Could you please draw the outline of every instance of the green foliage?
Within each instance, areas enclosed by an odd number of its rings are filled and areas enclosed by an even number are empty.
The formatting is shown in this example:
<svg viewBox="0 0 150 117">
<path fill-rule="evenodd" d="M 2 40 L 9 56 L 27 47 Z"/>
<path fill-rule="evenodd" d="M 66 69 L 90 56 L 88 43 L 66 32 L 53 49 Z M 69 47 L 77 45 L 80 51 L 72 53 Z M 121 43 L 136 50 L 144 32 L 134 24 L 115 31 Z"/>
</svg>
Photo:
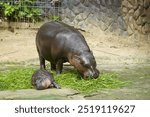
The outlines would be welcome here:
<svg viewBox="0 0 150 117">
<path fill-rule="evenodd" d="M 32 87 L 31 84 L 31 77 L 33 73 L 34 69 L 32 68 L 26 68 L 28 69 L 24 68 L 18 68 L 18 69 L 2 72 L 0 72 L 0 90 L 8 90 L 23 89 L 27 89 Z"/>
<path fill-rule="evenodd" d="M 7 2 L 0 2 L 1 5 L 3 6 L 2 11 L 5 18 L 10 21 L 16 20 L 18 21 L 22 21 L 27 20 L 31 22 L 35 22 L 41 19 L 40 14 L 41 16 L 41 12 L 40 9 L 36 8 L 32 8 L 28 6 L 33 6 L 35 4 L 35 0 L 21 0 L 19 1 L 17 3 L 17 1 L 12 4 L 13 3 Z"/>
<path fill-rule="evenodd" d="M 61 74 L 57 76 L 54 72 L 54 77 L 56 81 L 61 87 L 65 87 L 74 89 L 82 93 L 90 93 L 95 92 L 99 90 L 104 89 L 119 88 L 124 86 L 128 83 L 119 80 L 118 77 L 118 75 L 110 73 L 104 73 L 99 76 L 99 78 L 95 79 L 90 79 L 84 80 L 76 70 L 69 70 L 65 71 Z M 29 68 L 18 68 L 16 69 L 3 72 L 0 72 L 0 90 L 7 90 L 24 89 L 28 89 L 32 88 L 31 82 L 31 78 L 33 73 L 35 70 L 34 68 Z"/>
<path fill-rule="evenodd" d="M 124 86 L 128 83 L 126 82 L 121 81 L 117 78 L 120 77 L 116 74 L 112 73 L 104 73 L 100 75 L 97 79 L 91 79 L 91 78 L 84 80 L 77 71 L 69 70 L 71 71 L 66 71 L 64 72 L 60 75 L 55 76 L 55 78 L 58 83 L 59 84 L 64 87 L 71 88 L 77 90 L 82 93 L 90 93 L 95 92 L 101 89 L 106 89 L 119 88 Z"/>
<path fill-rule="evenodd" d="M 55 15 L 51 17 L 52 21 L 60 21 L 61 20 L 60 16 L 55 16 Z"/>
</svg>

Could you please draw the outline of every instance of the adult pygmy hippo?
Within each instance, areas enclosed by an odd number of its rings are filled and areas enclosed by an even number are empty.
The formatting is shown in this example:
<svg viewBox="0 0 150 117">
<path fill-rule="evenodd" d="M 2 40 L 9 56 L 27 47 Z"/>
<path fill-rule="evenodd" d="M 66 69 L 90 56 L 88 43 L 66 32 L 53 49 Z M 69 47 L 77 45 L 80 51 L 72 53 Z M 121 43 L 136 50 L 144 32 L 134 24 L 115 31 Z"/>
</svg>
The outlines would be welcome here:
<svg viewBox="0 0 150 117">
<path fill-rule="evenodd" d="M 40 63 L 40 67 L 41 69 L 45 69 L 45 60 L 46 60 L 50 61 L 51 65 L 51 70 L 56 70 L 56 71 L 59 75 L 62 71 L 63 65 L 64 62 L 68 62 L 76 68 L 81 74 L 84 78 L 91 77 L 97 78 L 99 76 L 99 72 L 96 68 L 96 62 L 92 52 L 91 51 L 85 40 L 83 36 L 79 31 L 72 27 L 68 25 L 61 22 L 57 22 L 54 21 L 46 23 L 40 27 L 36 36 L 36 42 L 37 50 L 39 55 Z"/>
<path fill-rule="evenodd" d="M 48 71 L 41 69 L 43 70 L 39 69 L 41 70 L 37 70 L 32 76 L 32 84 L 37 90 L 41 90 L 46 89 L 52 87 L 54 87 L 58 89 L 61 87 L 54 81 L 52 74 L 51 75 Z"/>
</svg>

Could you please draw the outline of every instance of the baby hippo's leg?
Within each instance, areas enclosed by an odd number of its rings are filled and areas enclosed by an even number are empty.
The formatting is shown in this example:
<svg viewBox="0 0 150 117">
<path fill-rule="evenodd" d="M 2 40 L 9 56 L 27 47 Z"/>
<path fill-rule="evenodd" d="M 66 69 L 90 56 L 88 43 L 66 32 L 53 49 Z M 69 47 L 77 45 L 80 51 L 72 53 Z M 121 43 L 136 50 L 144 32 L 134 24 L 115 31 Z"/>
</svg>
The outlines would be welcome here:
<svg viewBox="0 0 150 117">
<path fill-rule="evenodd" d="M 54 85 L 52 86 L 58 89 L 62 89 L 61 88 L 55 81 L 52 83 Z"/>
</svg>

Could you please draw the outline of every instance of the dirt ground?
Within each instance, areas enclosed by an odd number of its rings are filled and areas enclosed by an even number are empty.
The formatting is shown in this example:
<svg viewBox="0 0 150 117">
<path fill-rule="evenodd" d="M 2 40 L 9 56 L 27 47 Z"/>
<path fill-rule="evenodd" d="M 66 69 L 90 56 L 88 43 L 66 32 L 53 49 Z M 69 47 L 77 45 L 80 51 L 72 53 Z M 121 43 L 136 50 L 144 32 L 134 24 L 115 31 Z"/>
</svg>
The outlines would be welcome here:
<svg viewBox="0 0 150 117">
<path fill-rule="evenodd" d="M 106 59 L 104 58 L 108 58 L 110 63 L 117 62 L 119 62 L 112 58 L 148 58 L 148 57 L 150 54 L 150 42 L 145 40 L 138 41 L 134 41 L 134 40 L 129 38 L 116 36 L 115 35 L 107 34 L 101 32 L 97 33 L 94 33 L 82 32 L 86 39 L 88 43 L 96 58 L 100 58 L 104 60 Z M 0 62 L 19 62 L 24 61 L 37 59 L 38 57 L 35 45 L 35 38 L 37 31 L 38 30 L 22 29 L 15 29 L 14 33 L 6 29 L 0 29 Z M 112 60 L 111 62 L 110 60 L 111 58 Z M 134 61 L 135 60 L 131 61 L 134 62 Z M 102 61 L 101 61 L 102 63 L 104 62 Z"/>
<path fill-rule="evenodd" d="M 113 71 L 117 72 L 121 75 L 123 80 L 129 80 L 133 82 L 131 86 L 115 90 L 106 90 L 102 91 L 89 95 L 79 95 L 76 93 L 71 95 L 71 99 L 81 99 L 150 99 L 150 84 L 149 86 L 150 80 L 150 44 L 149 39 L 145 40 L 137 40 L 130 38 L 117 36 L 115 35 L 99 32 L 95 30 L 96 33 L 82 32 L 86 39 L 90 47 L 93 52 L 97 62 L 97 66 L 100 71 Z M 15 63 L 32 64 L 39 65 L 38 56 L 35 45 L 35 37 L 38 30 L 24 29 L 16 29 L 12 32 L 6 29 L 0 29 L 0 63 L 6 64 L 9 63 Z M 66 97 L 70 94 L 70 89 L 68 94 L 66 90 L 66 95 L 62 95 L 63 98 L 56 94 L 56 96 L 50 98 L 51 93 L 44 93 L 39 92 L 38 94 L 36 90 L 26 90 L 26 94 L 28 94 L 26 99 L 55 99 L 70 99 L 70 98 Z M 20 91 L 12 92 L 0 92 L 0 99 L 10 99 L 11 94 L 13 97 L 11 99 L 21 99 L 24 92 Z M 60 92 L 64 92 L 63 88 Z M 2 67 L 4 66 L 0 66 L 0 68 Z"/>
</svg>

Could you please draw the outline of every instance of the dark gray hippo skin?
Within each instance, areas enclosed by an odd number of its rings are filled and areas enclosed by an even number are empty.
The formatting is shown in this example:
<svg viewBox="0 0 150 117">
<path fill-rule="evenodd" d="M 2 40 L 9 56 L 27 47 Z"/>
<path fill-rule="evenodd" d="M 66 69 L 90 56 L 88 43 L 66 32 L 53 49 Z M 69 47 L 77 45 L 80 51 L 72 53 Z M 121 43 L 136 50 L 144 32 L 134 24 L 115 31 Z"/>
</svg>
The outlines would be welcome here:
<svg viewBox="0 0 150 117">
<path fill-rule="evenodd" d="M 40 63 L 40 67 L 41 69 L 45 69 L 45 60 L 50 61 L 51 65 L 51 70 L 56 70 L 56 73 L 59 74 L 62 72 L 64 62 L 68 62 L 76 68 L 81 74 L 84 78 L 91 77 L 96 78 L 99 76 L 99 72 L 96 68 L 96 62 L 92 52 L 91 51 L 85 40 L 85 39 L 81 33 L 73 27 L 70 26 L 61 22 L 57 22 L 53 21 L 52 22 L 48 22 L 41 26 L 36 36 L 36 42 L 37 50 L 39 55 Z"/>
<path fill-rule="evenodd" d="M 52 73 L 51 75 L 48 71 L 41 69 L 43 70 L 39 69 L 41 70 L 37 70 L 32 76 L 32 84 L 37 90 L 41 90 L 49 88 L 54 87 L 58 89 L 60 89 L 60 86 L 54 81 L 53 77 Z"/>
</svg>

